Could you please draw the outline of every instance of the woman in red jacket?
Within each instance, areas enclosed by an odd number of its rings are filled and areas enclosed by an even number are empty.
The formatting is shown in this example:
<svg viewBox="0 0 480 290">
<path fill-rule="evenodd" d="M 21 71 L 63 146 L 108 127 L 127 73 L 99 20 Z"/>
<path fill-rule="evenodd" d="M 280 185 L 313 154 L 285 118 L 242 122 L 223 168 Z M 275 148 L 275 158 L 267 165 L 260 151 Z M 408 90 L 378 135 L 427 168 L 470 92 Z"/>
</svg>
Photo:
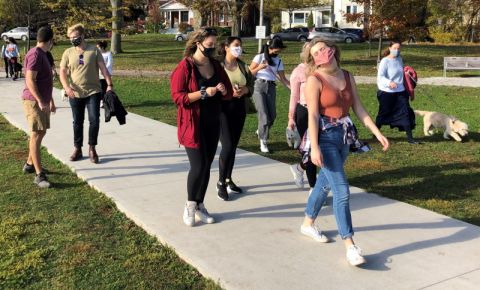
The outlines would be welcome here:
<svg viewBox="0 0 480 290">
<path fill-rule="evenodd" d="M 217 34 L 215 30 L 210 28 L 205 28 L 194 32 L 187 43 L 184 54 L 184 59 L 180 62 L 172 73 L 170 86 L 172 98 L 177 106 L 177 131 L 179 143 L 184 146 L 190 163 L 187 184 L 188 199 L 184 208 L 183 220 L 186 225 L 194 226 L 196 217 L 205 223 L 213 223 L 214 219 L 208 212 L 204 205 L 204 199 L 210 176 L 210 167 L 215 155 L 219 139 L 220 125 L 219 121 L 221 100 L 232 98 L 233 90 L 227 75 L 219 62 L 214 59 Z"/>
</svg>

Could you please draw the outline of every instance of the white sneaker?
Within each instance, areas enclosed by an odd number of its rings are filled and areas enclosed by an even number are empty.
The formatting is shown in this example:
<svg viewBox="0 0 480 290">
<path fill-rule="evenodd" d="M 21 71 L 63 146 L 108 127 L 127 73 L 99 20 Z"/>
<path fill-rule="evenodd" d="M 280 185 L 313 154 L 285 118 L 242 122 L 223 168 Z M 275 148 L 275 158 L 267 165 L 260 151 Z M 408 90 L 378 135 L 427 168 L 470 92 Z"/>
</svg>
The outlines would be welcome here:
<svg viewBox="0 0 480 290">
<path fill-rule="evenodd" d="M 304 174 L 303 176 L 304 170 L 300 168 L 302 167 L 299 168 L 299 164 L 294 164 L 290 166 L 290 170 L 293 175 L 295 184 L 297 187 L 298 188 L 303 188 L 304 186 Z"/>
<path fill-rule="evenodd" d="M 313 225 L 311 226 L 304 226 L 302 225 L 300 230 L 302 234 L 312 238 L 318 242 L 325 243 L 329 242 L 329 239 L 319 230 Z"/>
<path fill-rule="evenodd" d="M 195 213 L 198 218 L 203 222 L 209 224 L 211 224 L 215 222 L 214 218 L 209 214 L 203 203 L 202 203 L 200 204 L 199 204 Z"/>
<path fill-rule="evenodd" d="M 268 149 L 266 140 L 260 140 L 260 148 L 261 152 L 265 153 L 269 153 L 269 149 Z"/>
<path fill-rule="evenodd" d="M 195 223 L 195 214 L 197 206 L 196 202 L 192 201 L 187 201 L 185 205 L 183 216 L 183 220 L 186 225 L 192 227 Z"/>
<path fill-rule="evenodd" d="M 357 266 L 366 263 L 366 259 L 360 254 L 362 254 L 362 250 L 357 246 L 356 245 L 352 245 L 348 247 L 346 255 L 347 260 L 351 266 Z"/>
</svg>

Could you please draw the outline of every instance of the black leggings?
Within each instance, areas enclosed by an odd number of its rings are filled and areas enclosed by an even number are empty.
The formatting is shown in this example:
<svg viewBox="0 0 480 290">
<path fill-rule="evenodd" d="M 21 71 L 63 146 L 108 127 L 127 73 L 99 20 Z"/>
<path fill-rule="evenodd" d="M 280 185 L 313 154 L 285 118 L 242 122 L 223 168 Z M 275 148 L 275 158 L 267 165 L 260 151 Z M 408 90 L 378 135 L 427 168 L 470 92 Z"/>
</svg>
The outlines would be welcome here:
<svg viewBox="0 0 480 290">
<path fill-rule="evenodd" d="M 302 139 L 308 127 L 308 112 L 307 108 L 299 104 L 297 104 L 295 111 L 295 121 L 299 134 Z M 306 172 L 307 177 L 309 185 L 312 189 L 315 186 L 317 173 L 317 169 L 315 165 L 309 160 L 308 163 L 303 166 Z"/>
<path fill-rule="evenodd" d="M 9 71 L 9 63 L 8 58 L 4 57 L 3 60 L 4 58 L 5 72 L 8 77 Z"/>
<path fill-rule="evenodd" d="M 186 151 L 190 164 L 190 169 L 188 175 L 187 183 L 188 201 L 194 201 L 198 203 L 203 203 L 210 177 L 210 170 L 216 151 L 218 145 L 220 128 L 219 121 L 220 106 L 219 101 L 213 100 L 202 100 L 200 111 L 200 129 L 199 127 L 200 144 L 198 149 L 184 147 Z"/>
<path fill-rule="evenodd" d="M 219 159 L 219 179 L 223 184 L 227 179 L 232 180 L 232 173 L 234 165 L 236 151 L 244 125 L 246 117 L 245 98 L 236 99 L 238 98 L 228 101 L 223 101 L 221 106 L 220 121 L 220 140 L 222 147 Z"/>
</svg>

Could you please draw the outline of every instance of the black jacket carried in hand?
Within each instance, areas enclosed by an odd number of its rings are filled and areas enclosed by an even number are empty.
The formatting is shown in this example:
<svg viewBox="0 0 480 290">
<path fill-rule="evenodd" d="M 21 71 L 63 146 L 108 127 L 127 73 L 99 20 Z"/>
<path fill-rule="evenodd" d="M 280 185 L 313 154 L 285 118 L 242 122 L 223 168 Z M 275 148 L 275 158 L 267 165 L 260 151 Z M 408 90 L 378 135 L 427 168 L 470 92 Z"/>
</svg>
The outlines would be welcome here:
<svg viewBox="0 0 480 290">
<path fill-rule="evenodd" d="M 128 114 L 127 112 L 124 108 L 120 100 L 116 94 L 111 90 L 105 93 L 104 99 L 105 121 L 105 122 L 109 122 L 112 116 L 116 117 L 120 125 L 122 125 L 126 123 L 126 117 L 124 117 Z"/>
</svg>

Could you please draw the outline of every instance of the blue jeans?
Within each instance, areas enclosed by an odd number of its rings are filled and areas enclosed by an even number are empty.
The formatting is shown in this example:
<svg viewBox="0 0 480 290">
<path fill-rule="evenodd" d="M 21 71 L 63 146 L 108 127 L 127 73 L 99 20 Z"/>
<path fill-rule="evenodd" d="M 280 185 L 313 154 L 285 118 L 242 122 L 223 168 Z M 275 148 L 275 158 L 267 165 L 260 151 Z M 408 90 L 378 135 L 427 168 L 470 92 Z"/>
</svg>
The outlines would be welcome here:
<svg viewBox="0 0 480 290">
<path fill-rule="evenodd" d="M 338 126 L 322 131 L 319 135 L 319 143 L 323 159 L 324 166 L 321 169 L 315 186 L 307 202 L 305 213 L 310 219 L 315 219 L 318 215 L 331 187 L 333 194 L 333 208 L 339 233 L 342 239 L 346 239 L 353 236 L 353 231 L 349 201 L 350 193 L 349 186 L 344 169 L 344 164 L 349 152 L 349 145 L 344 144 L 344 130 L 342 126 Z"/>
<path fill-rule="evenodd" d="M 83 145 L 83 127 L 85 116 L 85 107 L 88 111 L 89 129 L 89 139 L 88 144 L 92 146 L 98 145 L 97 144 L 100 122 L 100 103 L 101 93 L 98 93 L 85 98 L 69 98 L 70 105 L 72 110 L 73 118 L 74 140 L 74 146 L 80 149 Z"/>
</svg>

